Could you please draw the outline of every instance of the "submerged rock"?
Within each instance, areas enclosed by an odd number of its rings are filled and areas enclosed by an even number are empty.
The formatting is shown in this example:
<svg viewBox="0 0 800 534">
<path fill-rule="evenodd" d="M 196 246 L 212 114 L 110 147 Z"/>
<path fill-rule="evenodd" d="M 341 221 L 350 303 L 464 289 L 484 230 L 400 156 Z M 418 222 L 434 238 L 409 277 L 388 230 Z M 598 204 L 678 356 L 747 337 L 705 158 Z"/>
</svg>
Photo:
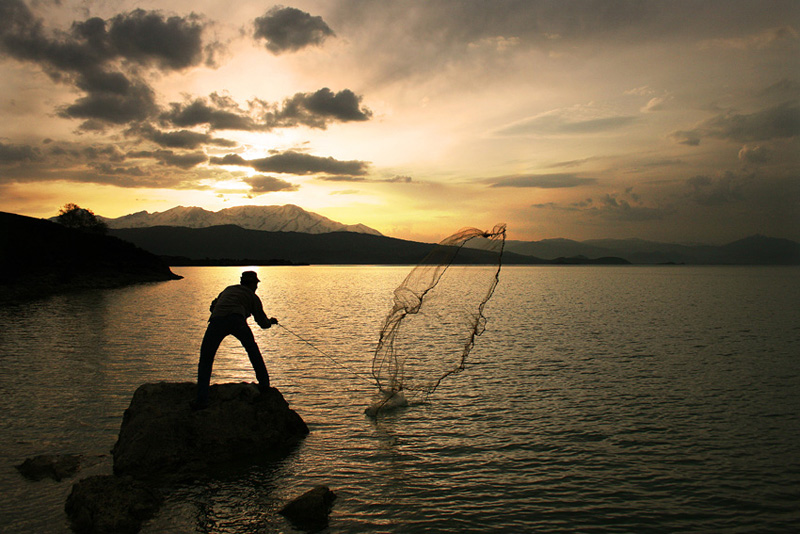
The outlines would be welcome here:
<svg viewBox="0 0 800 534">
<path fill-rule="evenodd" d="M 300 416 L 293 411 L 277 389 L 271 388 L 262 393 L 254 383 L 234 383 L 211 385 L 209 406 L 201 410 L 192 410 L 191 403 L 196 394 L 196 385 L 192 383 L 162 383 L 146 383 L 137 389 L 123 418 L 118 440 L 113 449 L 114 474 L 141 477 L 175 474 L 203 473 L 208 469 L 279 457 L 310 431 Z"/>
<path fill-rule="evenodd" d="M 328 526 L 328 517 L 334 500 L 337 496 L 326 486 L 318 486 L 291 501 L 284 508 L 280 510 L 280 514 L 284 515 L 296 528 L 311 532 L 316 532 L 325 528 Z"/>
<path fill-rule="evenodd" d="M 75 532 L 104 534 L 117 533 L 121 534 L 138 532 L 143 522 L 152 517 L 160 507 L 163 499 L 158 490 L 130 477 L 121 477 L 109 475 L 100 475 L 86 478 L 76 483 L 66 501 L 65 510 L 70 520 L 72 528 Z"/>
<path fill-rule="evenodd" d="M 79 470 L 82 456 L 74 454 L 45 454 L 26 459 L 22 464 L 15 466 L 18 471 L 27 479 L 36 481 L 48 478 L 58 481 L 72 476 Z"/>
</svg>

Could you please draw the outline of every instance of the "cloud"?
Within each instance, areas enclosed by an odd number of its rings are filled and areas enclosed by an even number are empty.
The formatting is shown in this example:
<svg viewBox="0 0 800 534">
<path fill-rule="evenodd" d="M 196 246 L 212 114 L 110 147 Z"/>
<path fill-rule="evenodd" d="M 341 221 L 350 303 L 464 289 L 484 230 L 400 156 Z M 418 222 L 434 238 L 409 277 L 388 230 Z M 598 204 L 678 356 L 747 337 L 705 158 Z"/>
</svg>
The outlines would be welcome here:
<svg viewBox="0 0 800 534">
<path fill-rule="evenodd" d="M 255 176 L 243 179 L 244 182 L 251 186 L 251 194 L 262 194 L 271 192 L 286 191 L 295 191 L 299 190 L 299 186 L 274 176 L 262 175 Z"/>
<path fill-rule="evenodd" d="M 82 125 L 84 130 L 102 130 L 105 123 L 120 125 L 145 120 L 156 113 L 158 109 L 152 89 L 148 85 L 137 83 L 130 83 L 116 90 L 94 90 L 71 105 L 65 106 L 58 111 L 58 115 L 65 118 L 89 119 Z"/>
<path fill-rule="evenodd" d="M 149 175 L 138 166 L 115 166 L 106 162 L 99 163 L 90 164 L 93 168 L 102 174 L 110 176 L 143 177 L 149 176 Z"/>
<path fill-rule="evenodd" d="M 320 16 L 313 16 L 296 8 L 276 6 L 271 9 L 263 16 L 255 19 L 253 38 L 266 40 L 266 48 L 276 55 L 289 51 L 293 52 L 312 45 L 321 45 L 325 38 L 336 35 Z"/>
<path fill-rule="evenodd" d="M 786 102 L 769 108 L 749 114 L 745 114 L 730 112 L 720 114 L 705 121 L 692 130 L 676 131 L 669 135 L 677 142 L 693 146 L 699 145 L 702 137 L 709 137 L 740 142 L 751 142 L 794 137 L 800 134 L 800 106 L 794 102 Z"/>
<path fill-rule="evenodd" d="M 615 194 L 607 194 L 601 198 L 599 207 L 597 208 L 601 216 L 607 219 L 632 222 L 646 221 L 663 219 L 666 214 L 665 210 L 658 208 L 653 208 L 641 205 L 636 205 L 625 199 L 618 198 Z M 638 202 L 638 196 L 633 196 L 634 201 Z M 629 189 L 626 193 L 630 194 Z"/>
<path fill-rule="evenodd" d="M 640 111 L 644 113 L 647 113 L 665 110 L 668 102 L 672 99 L 668 96 L 664 96 L 662 97 L 654 97 L 649 100 L 646 105 L 642 107 Z"/>
<path fill-rule="evenodd" d="M 556 62 L 555 58 L 576 57 L 588 50 L 594 55 L 602 51 L 614 51 L 614 47 L 633 47 L 654 42 L 685 43 L 728 34 L 730 25 L 740 29 L 738 33 L 761 30 L 766 12 L 780 12 L 780 6 L 763 7 L 751 2 L 737 2 L 733 10 L 724 1 L 680 2 L 680 8 L 665 2 L 589 0 L 571 0 L 567 2 L 518 0 L 505 0 L 501 2 L 450 0 L 431 2 L 373 2 L 362 0 L 341 0 L 330 6 L 325 18 L 335 22 L 338 34 L 358 37 L 347 43 L 364 59 L 357 67 L 370 73 L 370 79 L 391 83 L 400 79 L 429 80 L 437 75 L 451 77 L 473 62 L 476 55 L 488 51 L 496 61 L 500 51 L 511 52 L 508 56 L 533 52 L 551 61 L 527 61 L 523 64 L 480 63 L 480 74 L 487 75 L 487 68 L 529 68 L 537 71 L 536 77 L 546 77 L 547 68 Z"/>
<path fill-rule="evenodd" d="M 189 127 L 205 125 L 214 130 L 268 131 L 277 128 L 286 128 L 300 126 L 325 129 L 330 122 L 366 121 L 372 117 L 372 111 L 361 107 L 361 97 L 347 89 L 335 93 L 328 88 L 324 88 L 312 93 L 297 93 L 283 102 L 282 106 L 255 99 L 248 102 L 248 109 L 244 110 L 229 96 L 213 93 L 207 98 L 190 99 L 182 103 L 171 103 L 168 110 L 160 115 L 161 124 L 166 126 Z"/>
<path fill-rule="evenodd" d="M 696 203 L 705 206 L 717 206 L 737 202 L 742 200 L 741 187 L 739 178 L 731 172 L 726 172 L 722 176 L 715 178 L 710 177 L 706 175 L 698 175 L 686 180 L 686 184 L 689 189 L 687 196 Z"/>
<path fill-rule="evenodd" d="M 358 121 L 366 121 L 373 115 L 369 109 L 360 109 L 361 98 L 347 88 L 335 94 L 328 88 L 324 88 L 312 93 L 298 93 L 284 101 L 282 109 L 273 113 L 268 113 L 265 118 L 265 127 L 286 127 L 301 124 L 312 127 L 324 128 L 329 121 L 336 120 L 341 122 Z"/>
<path fill-rule="evenodd" d="M 390 178 L 367 178 L 363 176 L 320 176 L 316 178 L 318 180 L 336 182 L 358 182 L 381 183 L 398 183 L 402 184 L 419 183 L 414 181 L 410 176 L 398 175 Z"/>
<path fill-rule="evenodd" d="M 597 180 L 593 178 L 582 178 L 572 174 L 564 173 L 538 175 L 534 174 L 509 176 L 494 178 L 487 180 L 491 187 L 543 188 L 545 189 L 578 187 L 595 183 Z"/>
<path fill-rule="evenodd" d="M 618 129 L 629 125 L 637 121 L 634 116 L 608 114 L 590 107 L 577 106 L 572 108 L 558 109 L 547 112 L 515 122 L 497 129 L 494 134 L 500 136 L 554 136 L 595 134 Z"/>
<path fill-rule="evenodd" d="M 319 157 L 293 151 L 288 151 L 261 159 L 247 160 L 236 154 L 229 154 L 223 157 L 212 157 L 210 163 L 217 165 L 237 165 L 250 167 L 260 172 L 275 172 L 285 174 L 303 175 L 325 173 L 333 175 L 352 175 L 356 176 L 367 174 L 368 162 L 354 160 L 348 161 L 337 160 L 331 157 Z"/>
<path fill-rule="evenodd" d="M 135 158 L 152 158 L 163 165 L 179 167 L 179 168 L 188 169 L 208 161 L 208 157 L 203 151 L 187 152 L 183 152 L 177 153 L 171 150 L 157 150 L 155 151 L 141 151 L 130 153 L 129 156 Z"/>
<path fill-rule="evenodd" d="M 598 217 L 607 220 L 626 222 L 640 222 L 664 219 L 671 212 L 661 207 L 652 207 L 644 205 L 639 195 L 633 193 L 633 188 L 627 188 L 624 193 L 607 193 L 597 200 L 590 198 L 564 205 L 552 202 L 531 205 L 536 209 L 543 209 L 566 212 L 571 212 Z"/>
<path fill-rule="evenodd" d="M 246 160 L 241 156 L 237 154 L 228 154 L 222 157 L 211 157 L 210 163 L 217 165 L 227 165 L 246 166 L 250 166 L 250 161 Z"/>
<path fill-rule="evenodd" d="M 317 180 L 333 182 L 368 182 L 367 178 L 360 176 L 321 176 L 316 178 Z"/>
<path fill-rule="evenodd" d="M 768 149 L 759 145 L 744 145 L 738 153 L 739 160 L 745 163 L 754 164 L 761 164 L 766 163 L 770 158 L 770 153 Z"/>
<path fill-rule="evenodd" d="M 718 48 L 742 50 L 763 49 L 797 40 L 800 36 L 796 30 L 790 26 L 783 26 L 779 27 L 769 28 L 760 32 L 742 37 L 728 38 L 719 38 L 707 40 L 700 43 L 700 49 Z"/>
<path fill-rule="evenodd" d="M 795 103 L 785 103 L 751 114 L 726 113 L 713 118 L 702 125 L 701 129 L 709 136 L 743 142 L 766 140 L 781 138 L 789 138 L 800 134 L 800 107 Z"/>
<path fill-rule="evenodd" d="M 758 96 L 777 99 L 779 101 L 797 100 L 800 99 L 800 82 L 786 78 L 784 78 L 759 92 Z"/>
<path fill-rule="evenodd" d="M 152 67 L 166 71 L 182 70 L 200 63 L 203 57 L 203 44 L 202 35 L 205 25 L 196 15 L 166 18 L 158 12 L 148 12 L 138 9 L 126 14 L 120 14 L 107 21 L 96 17 L 74 22 L 69 32 L 46 34 L 43 22 L 35 17 L 24 3 L 18 0 L 4 0 L 0 5 L 0 53 L 16 60 L 38 64 L 53 81 L 72 85 L 86 94 L 58 111 L 60 117 L 86 119 L 82 128 L 86 130 L 100 130 L 107 124 L 117 125 L 144 120 L 158 112 L 153 91 L 142 77 L 143 73 L 138 67 Z"/>
<path fill-rule="evenodd" d="M 643 86 L 639 87 L 624 91 L 624 95 L 645 96 L 651 96 L 656 93 L 655 89 L 654 89 L 649 86 Z"/>
<path fill-rule="evenodd" d="M 105 184 L 129 188 L 209 189 L 207 183 L 220 180 L 241 179 L 224 170 L 200 165 L 208 160 L 208 156 L 202 151 L 166 150 L 129 150 L 139 141 L 129 142 L 121 139 L 115 144 L 104 144 L 100 143 L 84 144 L 72 142 L 51 141 L 41 148 L 0 143 L 0 183 L 18 183 L 58 181 Z"/>
<path fill-rule="evenodd" d="M 168 110 L 161 114 L 160 119 L 163 125 L 172 125 L 178 127 L 189 127 L 206 125 L 213 130 L 231 130 L 250 131 L 259 129 L 257 123 L 229 97 L 221 95 L 215 92 L 210 95 L 208 100 L 204 98 L 190 99 L 183 103 L 170 103 Z"/>
<path fill-rule="evenodd" d="M 342 190 L 334 191 L 330 192 L 330 195 L 352 195 L 359 194 L 362 192 L 361 191 L 353 189 L 350 189 L 346 190 Z"/>
<path fill-rule="evenodd" d="M 6 165 L 39 160 L 41 156 L 39 149 L 28 145 L 23 145 L 7 144 L 0 142 L 0 165 Z"/>
<path fill-rule="evenodd" d="M 475 49 L 486 48 L 501 53 L 519 46 L 521 40 L 517 37 L 492 36 L 483 38 L 476 42 L 469 43 L 468 47 Z"/>
<path fill-rule="evenodd" d="M 669 135 L 675 142 L 689 146 L 699 146 L 701 139 L 701 133 L 697 130 L 681 130 L 673 132 Z"/>
<path fill-rule="evenodd" d="M 70 32 L 46 35 L 42 21 L 35 18 L 25 4 L 18 0 L 4 0 L 0 9 L 0 14 L 6 22 L 0 30 L 0 46 L 4 52 L 18 60 L 35 62 L 49 69 L 48 74 L 57 79 L 61 73 L 68 72 L 86 75 L 97 69 L 113 67 L 112 62 L 119 59 L 164 70 L 181 70 L 201 63 L 203 59 L 203 45 L 202 34 L 206 24 L 196 15 L 166 18 L 158 12 L 138 9 L 126 14 L 120 14 L 107 21 L 96 17 L 73 23 Z"/>
<path fill-rule="evenodd" d="M 561 168 L 578 167 L 592 161 L 598 160 L 599 158 L 595 156 L 590 157 L 572 160 L 557 162 L 551 164 L 546 167 L 550 168 Z"/>
<path fill-rule="evenodd" d="M 180 70 L 200 63 L 203 59 L 203 45 L 202 34 L 205 25 L 198 15 L 192 14 L 186 17 L 173 16 L 165 19 L 159 12 L 146 12 L 140 8 L 130 13 L 116 16 L 111 19 L 108 34 L 108 40 L 121 57 L 144 64 L 151 62 L 155 62 L 164 69 Z"/>
<path fill-rule="evenodd" d="M 135 134 L 154 142 L 159 145 L 166 148 L 196 149 L 204 145 L 210 145 L 224 147 L 234 147 L 238 144 L 234 141 L 219 138 L 215 138 L 208 134 L 183 129 L 183 130 L 165 132 L 148 125 L 143 126 L 129 130 L 129 134 Z"/>
</svg>

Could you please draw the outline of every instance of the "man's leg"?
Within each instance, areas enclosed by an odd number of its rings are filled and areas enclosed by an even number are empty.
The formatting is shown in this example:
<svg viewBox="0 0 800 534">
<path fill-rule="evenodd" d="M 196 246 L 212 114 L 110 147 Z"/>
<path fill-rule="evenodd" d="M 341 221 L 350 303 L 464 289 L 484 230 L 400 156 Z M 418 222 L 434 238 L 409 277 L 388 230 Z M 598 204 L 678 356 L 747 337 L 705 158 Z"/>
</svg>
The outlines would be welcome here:
<svg viewBox="0 0 800 534">
<path fill-rule="evenodd" d="M 198 367 L 197 390 L 197 398 L 196 405 L 199 409 L 208 405 L 210 381 L 215 355 L 221 342 L 229 333 L 225 327 L 216 320 L 209 323 L 201 344 L 200 357 Z"/>
<path fill-rule="evenodd" d="M 241 322 L 237 322 L 236 326 L 231 333 L 241 342 L 247 353 L 256 375 L 261 390 L 271 387 L 268 373 L 258 346 L 251 330 L 243 318 Z"/>
</svg>

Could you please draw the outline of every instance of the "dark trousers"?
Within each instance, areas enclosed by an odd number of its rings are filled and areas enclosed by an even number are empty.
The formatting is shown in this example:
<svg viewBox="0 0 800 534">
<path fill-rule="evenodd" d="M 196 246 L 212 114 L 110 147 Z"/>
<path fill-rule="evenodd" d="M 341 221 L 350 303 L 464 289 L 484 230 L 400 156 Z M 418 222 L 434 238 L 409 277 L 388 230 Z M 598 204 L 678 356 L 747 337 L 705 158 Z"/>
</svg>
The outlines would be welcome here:
<svg viewBox="0 0 800 534">
<path fill-rule="evenodd" d="M 201 405 L 208 404 L 210 379 L 215 356 L 219 346 L 226 336 L 232 335 L 238 339 L 246 350 L 261 388 L 269 387 L 269 376 L 259 349 L 255 341 L 253 334 L 244 317 L 236 314 L 212 318 L 210 321 L 201 344 L 200 357 L 198 368 L 198 375 L 197 402 Z"/>
</svg>

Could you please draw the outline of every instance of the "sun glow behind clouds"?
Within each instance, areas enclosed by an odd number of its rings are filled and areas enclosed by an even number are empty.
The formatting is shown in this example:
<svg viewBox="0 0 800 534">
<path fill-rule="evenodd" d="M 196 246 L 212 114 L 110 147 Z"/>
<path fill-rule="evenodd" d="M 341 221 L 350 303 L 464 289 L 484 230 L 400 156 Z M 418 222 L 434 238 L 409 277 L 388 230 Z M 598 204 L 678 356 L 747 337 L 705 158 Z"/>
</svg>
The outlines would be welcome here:
<svg viewBox="0 0 800 534">
<path fill-rule="evenodd" d="M 96 3 L 67 0 L 57 3 L 22 0 L 2 4 L 17 16 L 0 41 L 0 171 L 0 210 L 50 217 L 66 202 L 75 202 L 105 216 L 117 216 L 143 209 L 159 212 L 179 204 L 218 209 L 232 205 L 292 203 L 348 224 L 361 222 L 398 237 L 437 235 L 461 226 L 488 226 L 507 220 L 511 239 L 629 237 L 693 240 L 738 238 L 756 231 L 800 239 L 800 226 L 778 222 L 796 220 L 797 112 L 800 93 L 796 66 L 800 43 L 800 4 L 778 0 L 693 3 L 613 3 L 599 12 L 576 0 L 545 6 L 532 2 L 493 4 L 468 0 L 403 3 L 306 0 L 290 9 L 203 0 L 165 4 L 151 0 Z M 299 24 L 280 36 L 254 22 L 276 16 L 314 21 L 313 32 Z M 727 179 L 744 185 L 712 206 L 700 186 Z M 166 38 L 157 50 L 145 18 Z M 207 115 L 187 113 L 193 103 Z M 630 188 L 639 200 L 624 196 Z"/>
</svg>

